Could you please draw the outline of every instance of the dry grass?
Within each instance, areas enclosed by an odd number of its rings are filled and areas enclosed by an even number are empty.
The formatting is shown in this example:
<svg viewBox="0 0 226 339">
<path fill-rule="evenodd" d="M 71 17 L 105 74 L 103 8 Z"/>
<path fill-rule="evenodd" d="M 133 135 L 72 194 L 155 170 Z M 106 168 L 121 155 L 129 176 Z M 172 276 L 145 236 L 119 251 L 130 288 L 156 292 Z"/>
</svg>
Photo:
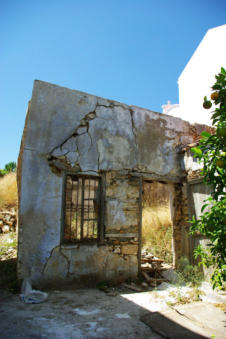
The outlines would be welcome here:
<svg viewBox="0 0 226 339">
<path fill-rule="evenodd" d="M 215 307 L 219 308 L 225 312 L 226 312 L 226 303 L 221 303 L 219 304 L 214 304 Z"/>
<path fill-rule="evenodd" d="M 0 179 L 0 208 L 4 208 L 15 207 L 17 206 L 17 192 L 16 173 L 11 172 Z"/>
<path fill-rule="evenodd" d="M 161 206 L 155 206 L 143 208 L 142 219 L 142 240 L 143 248 L 147 249 L 154 255 L 165 260 L 168 263 L 172 263 L 172 224 L 171 220 L 170 209 L 168 205 L 163 205 Z"/>
</svg>

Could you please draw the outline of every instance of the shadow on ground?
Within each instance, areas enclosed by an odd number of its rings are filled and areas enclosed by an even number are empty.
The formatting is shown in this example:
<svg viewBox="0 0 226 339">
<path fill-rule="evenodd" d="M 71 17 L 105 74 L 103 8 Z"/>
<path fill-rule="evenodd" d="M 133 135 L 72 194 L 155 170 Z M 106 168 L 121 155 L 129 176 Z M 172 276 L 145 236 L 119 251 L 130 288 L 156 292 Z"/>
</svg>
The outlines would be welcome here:
<svg viewBox="0 0 226 339">
<path fill-rule="evenodd" d="M 50 290 L 48 299 L 43 304 L 25 304 L 20 300 L 19 295 L 12 294 L 4 290 L 0 290 L 0 322 L 1 334 L 6 338 L 49 338 L 61 339 L 72 338 L 151 338 L 158 339 L 164 337 L 167 330 L 167 337 L 172 338 L 196 338 L 194 329 L 184 331 L 184 322 L 178 325 L 171 316 L 171 319 L 162 311 L 158 313 L 161 318 L 156 317 L 157 312 L 154 312 L 155 299 L 152 292 L 132 293 L 122 293 L 113 296 L 109 295 L 102 291 L 95 289 L 70 288 L 70 290 Z M 158 331 L 158 326 L 161 328 L 160 335 L 153 331 L 153 328 Z M 165 311 L 169 314 L 172 310 L 166 305 Z M 219 335 L 214 330 L 210 330 L 212 335 Z M 205 336 L 205 331 L 202 336 L 196 337 L 199 338 L 209 337 L 211 335 Z M 180 337 L 176 336 L 178 330 Z"/>
</svg>

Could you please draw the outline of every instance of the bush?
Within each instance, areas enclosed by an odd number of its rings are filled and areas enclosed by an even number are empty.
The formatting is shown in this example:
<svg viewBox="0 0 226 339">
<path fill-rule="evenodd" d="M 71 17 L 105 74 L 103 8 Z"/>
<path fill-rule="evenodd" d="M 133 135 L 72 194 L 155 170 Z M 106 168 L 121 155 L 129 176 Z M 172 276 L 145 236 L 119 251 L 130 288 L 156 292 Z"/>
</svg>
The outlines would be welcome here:
<svg viewBox="0 0 226 339">
<path fill-rule="evenodd" d="M 7 174 L 11 172 L 15 172 L 16 170 L 16 162 L 10 162 L 6 164 L 4 168 L 5 169 L 0 169 L 0 177 L 2 177 Z"/>
</svg>

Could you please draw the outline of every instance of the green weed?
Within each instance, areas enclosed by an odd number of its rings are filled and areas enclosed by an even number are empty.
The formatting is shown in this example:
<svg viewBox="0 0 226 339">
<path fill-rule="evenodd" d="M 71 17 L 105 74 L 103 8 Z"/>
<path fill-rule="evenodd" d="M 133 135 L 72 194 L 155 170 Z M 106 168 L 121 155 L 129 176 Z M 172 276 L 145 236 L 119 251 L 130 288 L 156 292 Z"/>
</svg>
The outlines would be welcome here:
<svg viewBox="0 0 226 339">
<path fill-rule="evenodd" d="M 191 265 L 187 257 L 182 257 L 179 261 L 177 272 L 178 276 L 178 280 L 179 284 L 188 283 L 189 283 L 193 286 L 199 286 L 203 280 L 204 276 L 203 277 L 203 273 L 197 265 Z"/>
</svg>

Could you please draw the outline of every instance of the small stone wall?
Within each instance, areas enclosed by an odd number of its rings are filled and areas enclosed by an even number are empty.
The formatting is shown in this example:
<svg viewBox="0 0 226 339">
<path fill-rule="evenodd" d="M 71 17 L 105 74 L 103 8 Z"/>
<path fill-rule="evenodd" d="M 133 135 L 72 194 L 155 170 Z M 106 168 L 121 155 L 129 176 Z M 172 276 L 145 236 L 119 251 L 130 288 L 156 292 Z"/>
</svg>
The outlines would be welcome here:
<svg viewBox="0 0 226 339">
<path fill-rule="evenodd" d="M 88 245 L 84 244 L 78 244 L 76 245 L 64 245 L 58 246 L 54 249 L 43 270 L 42 284 L 56 284 L 61 280 L 65 283 L 72 281 L 83 281 L 84 285 L 90 282 L 95 283 L 102 281 L 122 281 L 128 278 L 136 278 L 138 265 L 137 257 L 134 253 L 136 249 L 131 250 L 131 244 L 128 248 L 126 245 L 121 246 L 117 246 L 105 244 L 100 246 L 97 244 Z"/>
</svg>

